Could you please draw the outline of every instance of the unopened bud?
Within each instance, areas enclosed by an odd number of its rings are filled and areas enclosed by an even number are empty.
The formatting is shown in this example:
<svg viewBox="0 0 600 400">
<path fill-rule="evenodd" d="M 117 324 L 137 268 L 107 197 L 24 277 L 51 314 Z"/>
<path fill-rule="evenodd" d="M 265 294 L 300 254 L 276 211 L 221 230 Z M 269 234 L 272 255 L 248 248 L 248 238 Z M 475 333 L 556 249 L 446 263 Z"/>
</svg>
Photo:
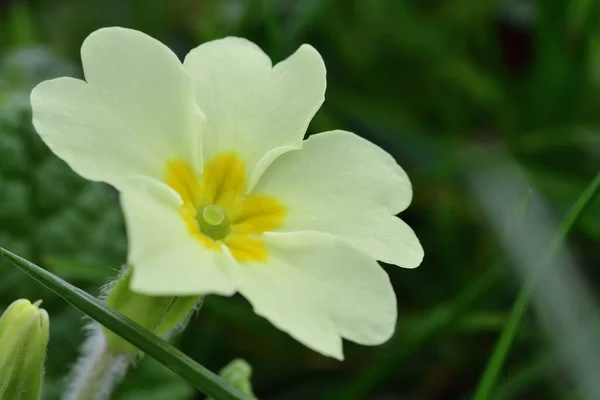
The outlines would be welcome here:
<svg viewBox="0 0 600 400">
<path fill-rule="evenodd" d="M 242 359 L 235 359 L 228 364 L 219 372 L 219 376 L 243 393 L 253 398 L 257 398 L 253 392 L 251 382 L 252 368 L 249 363 Z"/>
<path fill-rule="evenodd" d="M 44 363 L 49 336 L 49 318 L 47 312 L 39 307 L 41 301 L 33 303 L 25 299 L 21 299 L 12 303 L 0 318 L 0 399 L 23 400 L 39 400 L 41 389 Z"/>
</svg>

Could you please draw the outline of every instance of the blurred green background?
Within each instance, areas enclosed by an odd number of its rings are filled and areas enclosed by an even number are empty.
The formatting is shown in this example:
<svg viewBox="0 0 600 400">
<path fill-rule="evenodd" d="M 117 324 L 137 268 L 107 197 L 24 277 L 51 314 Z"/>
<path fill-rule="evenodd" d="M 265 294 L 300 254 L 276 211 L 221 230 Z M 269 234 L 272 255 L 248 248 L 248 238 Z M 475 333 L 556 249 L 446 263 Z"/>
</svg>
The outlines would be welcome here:
<svg viewBox="0 0 600 400">
<path fill-rule="evenodd" d="M 346 343 L 347 360 L 342 363 L 316 355 L 253 314 L 246 300 L 211 297 L 177 341 L 185 353 L 215 371 L 235 357 L 243 357 L 253 365 L 255 391 L 261 399 L 382 399 L 463 399 L 472 394 L 520 286 L 509 257 L 469 181 L 500 157 L 519 167 L 530 185 L 506 209 L 518 209 L 519 197 L 532 198 L 546 206 L 559 221 L 600 167 L 600 35 L 597 0 L 542 1 L 512 0 L 483 1 L 463 0 L 127 0 L 0 0 L 0 244 L 92 293 L 121 267 L 126 255 L 124 228 L 116 193 L 107 186 L 84 181 L 48 151 L 30 127 L 29 90 L 41 80 L 63 75 L 81 76 L 79 49 L 84 38 L 97 28 L 118 25 L 142 30 L 167 44 L 181 57 L 199 43 L 229 35 L 243 36 L 257 42 L 276 62 L 288 56 L 302 43 L 310 43 L 320 51 L 329 70 L 326 102 L 311 124 L 310 132 L 341 128 L 358 133 L 388 150 L 408 172 L 414 185 L 414 202 L 402 216 L 416 231 L 425 249 L 425 261 L 416 271 L 385 266 L 393 281 L 399 301 L 400 321 L 394 338 L 383 346 L 368 348 Z M 577 389 L 566 377 L 564 365 L 532 313 L 523 323 L 493 399 L 577 399 Z M 0 311 L 16 298 L 43 299 L 52 325 L 45 399 L 58 399 L 69 367 L 75 361 L 84 323 L 83 315 L 0 259 Z M 114 399 L 202 399 L 201 395 L 157 363 L 145 358 L 126 380 Z M 591 292 L 600 288 L 600 201 L 595 201 L 570 235 L 568 244 Z"/>
</svg>

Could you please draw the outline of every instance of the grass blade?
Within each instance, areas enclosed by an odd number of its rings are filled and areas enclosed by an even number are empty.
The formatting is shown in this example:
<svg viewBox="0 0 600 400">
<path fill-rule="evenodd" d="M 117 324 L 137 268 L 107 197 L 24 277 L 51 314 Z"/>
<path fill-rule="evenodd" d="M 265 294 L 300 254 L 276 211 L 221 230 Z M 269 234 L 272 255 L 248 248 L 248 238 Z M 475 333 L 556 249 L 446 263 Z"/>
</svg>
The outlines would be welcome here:
<svg viewBox="0 0 600 400">
<path fill-rule="evenodd" d="M 557 251 L 562 245 L 566 237 L 589 204 L 590 204 L 600 188 L 600 171 L 568 211 L 546 253 L 540 268 L 532 278 L 526 282 L 519 294 L 500 337 L 475 392 L 473 400 L 484 400 L 488 399 L 498 378 L 518 329 L 520 323 L 529 305 L 537 281 L 551 263 L 549 262 Z"/>
<path fill-rule="evenodd" d="M 5 249 L 0 246 L 0 253 L 21 270 L 54 292 L 76 308 L 126 340 L 167 367 L 204 393 L 220 400 L 252 400 L 248 396 L 243 394 L 228 383 L 184 354 L 166 341 L 156 336 L 114 310 L 108 307 L 84 291 L 72 285 L 51 273 Z"/>
</svg>

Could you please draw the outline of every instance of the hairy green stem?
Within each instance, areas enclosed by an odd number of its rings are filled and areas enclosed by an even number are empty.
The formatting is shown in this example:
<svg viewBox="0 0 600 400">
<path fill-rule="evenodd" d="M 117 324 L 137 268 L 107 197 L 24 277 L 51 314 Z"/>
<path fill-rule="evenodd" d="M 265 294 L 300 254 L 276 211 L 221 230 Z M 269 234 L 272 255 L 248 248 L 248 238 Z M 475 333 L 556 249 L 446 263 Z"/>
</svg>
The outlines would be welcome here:
<svg viewBox="0 0 600 400">
<path fill-rule="evenodd" d="M 89 327 L 90 333 L 82 348 L 82 353 L 80 358 L 72 371 L 70 378 L 69 387 L 64 396 L 64 400 L 108 400 L 113 392 L 118 383 L 122 380 L 129 366 L 133 360 L 132 355 L 112 351 L 108 345 L 106 336 L 99 324 L 93 322 Z"/>
</svg>

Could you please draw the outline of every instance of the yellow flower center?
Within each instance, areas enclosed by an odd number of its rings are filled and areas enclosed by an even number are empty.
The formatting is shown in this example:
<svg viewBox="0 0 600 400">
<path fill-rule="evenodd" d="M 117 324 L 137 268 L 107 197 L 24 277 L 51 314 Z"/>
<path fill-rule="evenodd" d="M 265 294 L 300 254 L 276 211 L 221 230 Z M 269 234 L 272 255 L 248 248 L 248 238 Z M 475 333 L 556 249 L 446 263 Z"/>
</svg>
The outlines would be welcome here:
<svg viewBox="0 0 600 400">
<path fill-rule="evenodd" d="M 260 237 L 262 233 L 275 230 L 281 225 L 286 214 L 285 208 L 280 202 L 273 198 L 256 194 L 246 195 L 246 182 L 245 165 L 235 153 L 221 153 L 205 165 L 203 176 L 197 176 L 187 162 L 177 159 L 167 164 L 164 181 L 182 197 L 181 215 L 190 233 L 206 247 L 220 252 L 222 243 L 226 245 L 235 259 L 240 262 L 263 261 L 268 257 L 268 252 Z"/>
</svg>

